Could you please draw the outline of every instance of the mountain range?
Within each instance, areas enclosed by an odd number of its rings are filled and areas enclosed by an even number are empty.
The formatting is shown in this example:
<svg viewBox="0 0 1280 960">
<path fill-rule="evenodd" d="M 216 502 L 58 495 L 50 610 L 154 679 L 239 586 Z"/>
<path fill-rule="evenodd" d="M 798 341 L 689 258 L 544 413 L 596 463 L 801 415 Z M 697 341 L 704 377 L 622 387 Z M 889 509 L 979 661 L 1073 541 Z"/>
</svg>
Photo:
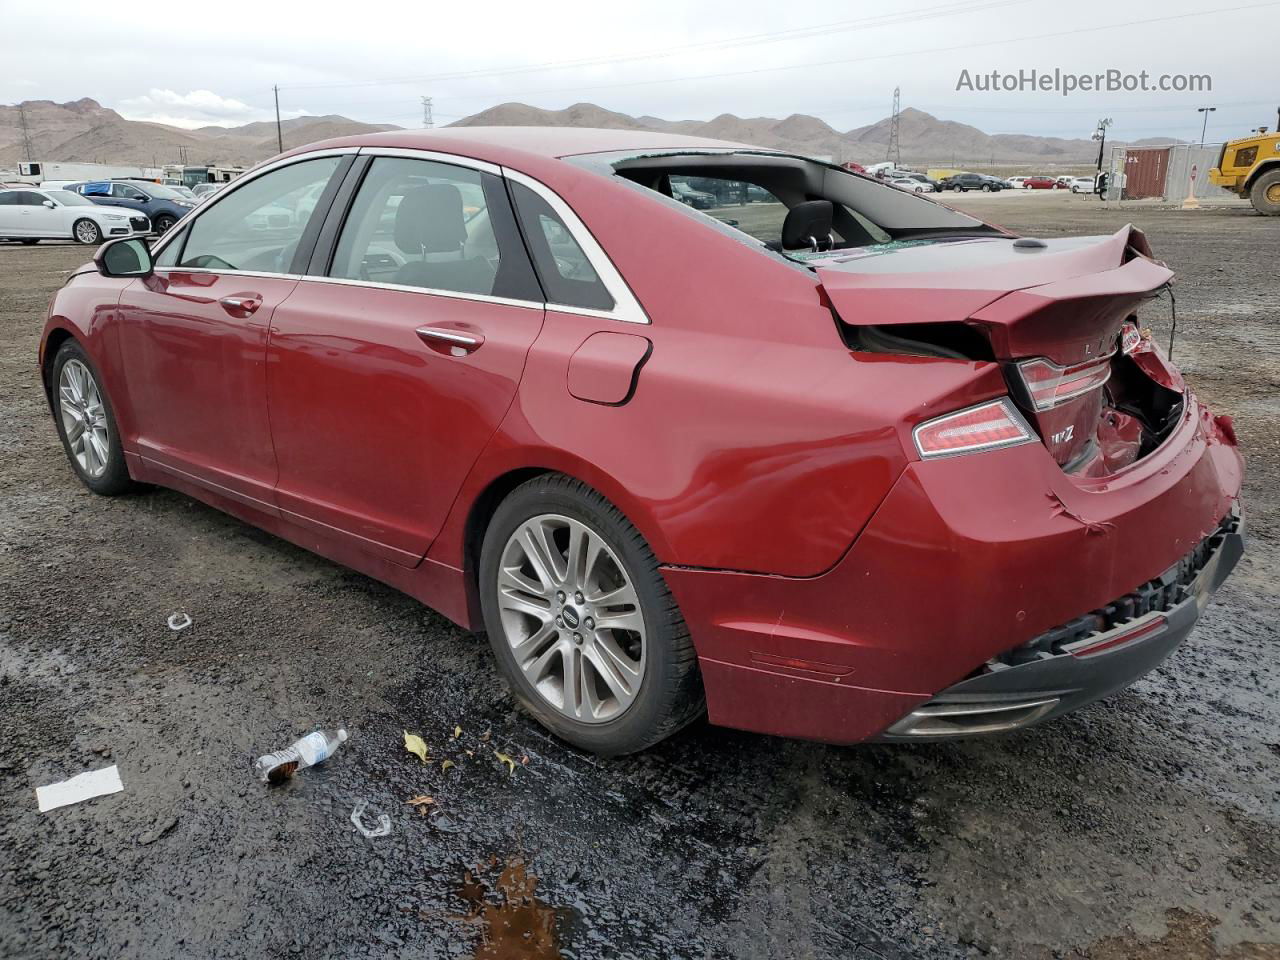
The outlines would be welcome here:
<svg viewBox="0 0 1280 960">
<path fill-rule="evenodd" d="M 209 126 L 191 129 L 126 119 L 90 98 L 64 103 L 36 99 L 19 105 L 0 105 L 0 165 L 10 166 L 27 157 L 22 125 L 24 116 L 33 159 L 52 161 L 92 161 L 149 166 L 173 162 L 250 165 L 277 153 L 276 124 L 262 121 L 234 127 Z M 865 163 L 886 160 L 891 128 L 891 119 L 841 132 L 815 116 L 793 114 L 783 119 L 739 117 L 726 113 L 707 121 L 691 120 L 671 121 L 652 116 L 633 116 L 583 102 L 561 110 L 548 110 L 519 103 L 503 103 L 463 119 L 450 126 L 495 125 L 583 126 L 672 132 L 742 142 L 787 151 Z M 903 163 L 943 165 L 1027 164 L 1084 164 L 1096 158 L 1097 146 L 1091 140 L 987 133 L 969 125 L 941 119 L 909 107 L 899 116 L 899 141 Z M 336 115 L 291 118 L 281 124 L 285 149 L 326 138 L 397 128 L 392 125 L 365 123 Z M 1133 145 L 1172 141 L 1148 138 Z"/>
</svg>

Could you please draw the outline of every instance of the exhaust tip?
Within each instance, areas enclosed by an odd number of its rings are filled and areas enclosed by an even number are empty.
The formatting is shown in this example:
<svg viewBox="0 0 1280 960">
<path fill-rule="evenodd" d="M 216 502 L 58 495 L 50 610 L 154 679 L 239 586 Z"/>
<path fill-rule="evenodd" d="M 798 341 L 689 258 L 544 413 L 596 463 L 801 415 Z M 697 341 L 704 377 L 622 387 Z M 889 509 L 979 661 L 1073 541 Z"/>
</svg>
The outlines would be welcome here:
<svg viewBox="0 0 1280 960">
<path fill-rule="evenodd" d="M 1014 730 L 1031 724 L 1045 717 L 1061 702 L 1059 697 L 1028 700 L 973 701 L 963 702 L 930 702 L 913 711 L 886 731 L 884 736 L 894 738 L 929 739 L 951 738 L 998 733 Z"/>
</svg>

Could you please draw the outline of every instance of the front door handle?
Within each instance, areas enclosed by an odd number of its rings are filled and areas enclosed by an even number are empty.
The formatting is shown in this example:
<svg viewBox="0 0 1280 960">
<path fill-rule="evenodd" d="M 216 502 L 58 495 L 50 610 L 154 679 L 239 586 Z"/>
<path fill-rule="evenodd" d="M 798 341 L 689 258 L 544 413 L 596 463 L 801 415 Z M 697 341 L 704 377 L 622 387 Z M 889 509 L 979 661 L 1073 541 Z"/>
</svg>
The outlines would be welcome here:
<svg viewBox="0 0 1280 960">
<path fill-rule="evenodd" d="M 218 302 L 230 313 L 241 315 L 249 315 L 255 312 L 262 303 L 262 298 L 254 294 L 221 297 Z"/>
<path fill-rule="evenodd" d="M 425 326 L 418 328 L 415 332 L 428 346 L 454 356 L 460 356 L 474 352 L 484 343 L 484 336 L 477 331 Z"/>
</svg>

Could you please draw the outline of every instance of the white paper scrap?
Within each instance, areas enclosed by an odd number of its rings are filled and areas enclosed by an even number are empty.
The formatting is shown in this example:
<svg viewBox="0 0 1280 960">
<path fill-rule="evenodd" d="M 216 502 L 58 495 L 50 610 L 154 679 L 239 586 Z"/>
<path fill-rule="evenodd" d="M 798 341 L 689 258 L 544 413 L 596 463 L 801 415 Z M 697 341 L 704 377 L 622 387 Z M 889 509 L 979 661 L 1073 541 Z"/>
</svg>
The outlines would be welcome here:
<svg viewBox="0 0 1280 960">
<path fill-rule="evenodd" d="M 36 793 L 39 809 L 42 812 L 77 803 L 95 797 L 122 791 L 123 787 L 116 764 L 109 767 L 83 773 L 64 781 L 37 788 Z"/>
</svg>

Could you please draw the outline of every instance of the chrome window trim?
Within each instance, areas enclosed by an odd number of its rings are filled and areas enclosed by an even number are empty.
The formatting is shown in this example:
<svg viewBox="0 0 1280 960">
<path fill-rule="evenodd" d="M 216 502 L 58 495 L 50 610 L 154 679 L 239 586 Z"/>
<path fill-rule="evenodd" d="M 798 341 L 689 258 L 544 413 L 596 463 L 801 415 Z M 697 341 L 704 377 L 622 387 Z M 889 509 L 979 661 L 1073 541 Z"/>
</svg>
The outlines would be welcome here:
<svg viewBox="0 0 1280 960">
<path fill-rule="evenodd" d="M 359 153 L 359 147 L 340 147 L 320 150 L 290 156 L 271 161 L 249 171 L 225 185 L 215 193 L 211 199 L 195 207 L 180 219 L 156 243 L 151 250 L 153 259 L 157 257 L 180 231 L 208 210 L 245 184 L 277 169 L 296 163 L 332 156 L 341 156 Z M 240 271 L 205 271 L 210 272 L 240 273 Z"/>
<path fill-rule="evenodd" d="M 639 324 L 651 324 L 650 320 L 617 269 L 586 226 L 567 203 L 545 184 L 523 173 L 503 167 L 502 174 L 513 182 L 523 185 L 541 197 L 562 220 L 612 297 L 615 305 L 612 310 L 604 311 L 548 302 L 547 309 L 579 315 Z"/>
<path fill-rule="evenodd" d="M 360 156 L 402 158 L 428 161 L 463 167 L 498 176 L 503 176 L 502 168 L 495 164 L 460 155 L 422 149 L 368 146 L 358 148 Z"/>
<path fill-rule="evenodd" d="M 382 282 L 314 275 L 303 275 L 297 278 L 303 282 L 324 283 L 405 292 L 500 305 L 511 306 L 540 311 L 552 307 L 540 301 L 531 301 L 464 292 Z"/>
<path fill-rule="evenodd" d="M 304 278 L 299 274 L 287 274 L 259 271 L 253 271 L 223 270 L 208 268 L 184 267 L 174 265 L 154 268 L 153 272 L 158 275 L 167 276 L 172 273 L 213 275 L 270 279 L 298 280 Z"/>
</svg>

